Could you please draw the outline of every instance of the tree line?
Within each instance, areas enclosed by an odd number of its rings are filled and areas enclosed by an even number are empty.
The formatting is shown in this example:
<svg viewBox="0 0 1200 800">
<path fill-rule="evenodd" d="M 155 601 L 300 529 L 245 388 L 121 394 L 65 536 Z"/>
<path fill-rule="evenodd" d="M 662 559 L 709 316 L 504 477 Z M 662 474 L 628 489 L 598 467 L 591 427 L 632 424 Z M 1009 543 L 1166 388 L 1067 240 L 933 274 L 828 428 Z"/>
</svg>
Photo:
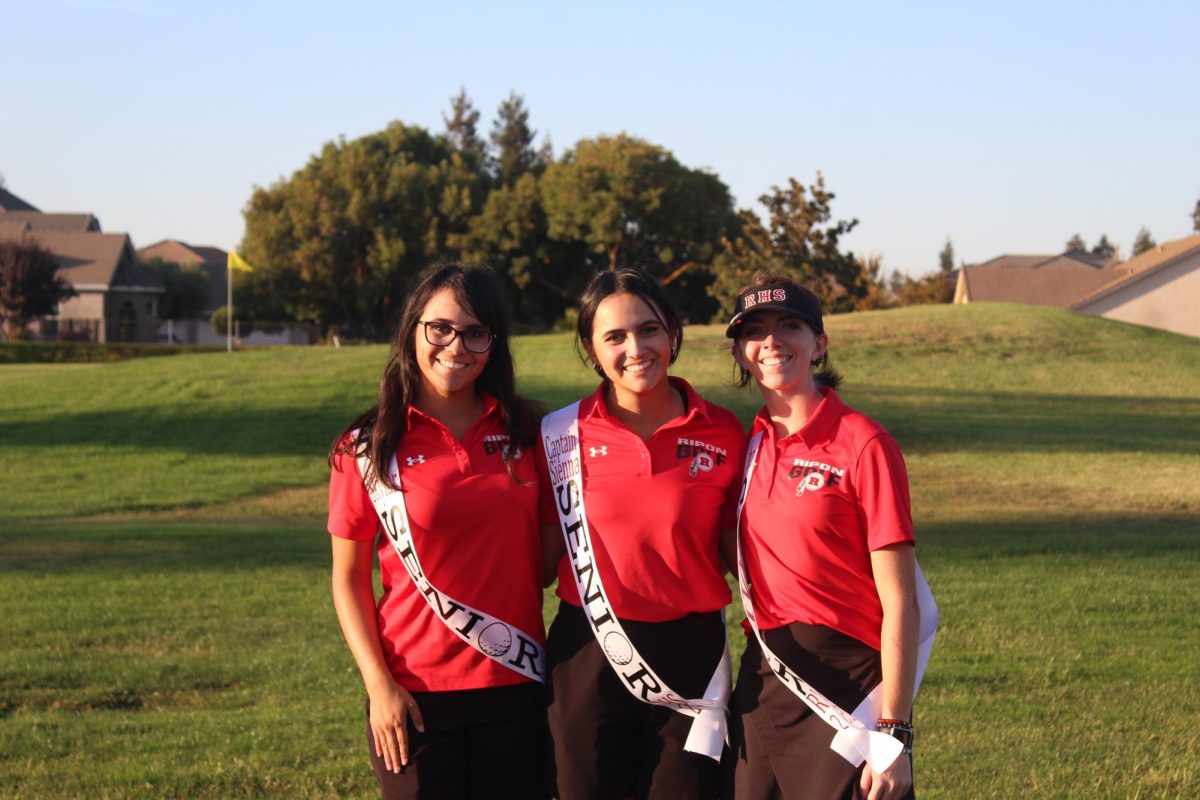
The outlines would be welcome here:
<svg viewBox="0 0 1200 800">
<path fill-rule="evenodd" d="M 480 133 L 480 114 L 464 90 L 451 100 L 443 131 L 436 133 L 400 122 L 356 139 L 331 141 L 291 176 L 254 191 L 244 211 L 246 227 L 241 252 L 256 269 L 236 286 L 235 307 L 262 319 L 293 319 L 371 339 L 386 335 L 405 294 L 425 265 L 444 258 L 490 264 L 501 275 L 517 318 L 527 330 L 546 329 L 561 320 L 594 271 L 628 265 L 643 267 L 658 278 L 689 322 L 706 322 L 726 315 L 739 285 L 762 266 L 791 273 L 820 293 L 832 312 L 882 306 L 887 291 L 877 265 L 857 258 L 842 243 L 858 221 L 834 219 L 831 193 L 819 173 L 808 187 L 792 178 L 761 196 L 762 214 L 735 209 L 729 189 L 715 173 L 681 164 L 667 148 L 624 133 L 582 139 L 557 157 L 546 140 L 540 146 L 522 96 L 512 92 L 499 106 L 488 135 Z"/>
</svg>

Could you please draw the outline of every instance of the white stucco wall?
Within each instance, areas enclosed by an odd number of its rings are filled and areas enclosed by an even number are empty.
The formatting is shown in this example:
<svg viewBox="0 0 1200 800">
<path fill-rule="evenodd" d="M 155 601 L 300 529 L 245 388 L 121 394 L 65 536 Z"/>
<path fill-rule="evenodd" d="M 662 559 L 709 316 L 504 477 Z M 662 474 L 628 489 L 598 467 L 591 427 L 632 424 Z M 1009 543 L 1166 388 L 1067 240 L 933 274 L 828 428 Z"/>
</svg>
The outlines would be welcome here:
<svg viewBox="0 0 1200 800">
<path fill-rule="evenodd" d="M 1200 254 L 1195 254 L 1119 290 L 1076 309 L 1081 312 L 1141 325 L 1163 329 L 1200 338 Z"/>
</svg>

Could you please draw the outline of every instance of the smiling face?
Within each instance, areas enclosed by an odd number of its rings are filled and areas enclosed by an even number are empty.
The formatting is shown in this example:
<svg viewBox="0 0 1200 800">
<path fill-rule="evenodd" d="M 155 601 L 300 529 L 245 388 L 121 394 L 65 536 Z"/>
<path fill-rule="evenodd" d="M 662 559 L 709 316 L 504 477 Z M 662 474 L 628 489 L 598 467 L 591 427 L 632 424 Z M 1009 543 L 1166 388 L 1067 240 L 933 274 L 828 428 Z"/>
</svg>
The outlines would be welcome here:
<svg viewBox="0 0 1200 800">
<path fill-rule="evenodd" d="M 638 295 L 623 292 L 611 295 L 598 304 L 592 323 L 592 334 L 585 344 L 588 354 L 603 370 L 618 396 L 642 395 L 666 389 L 667 369 L 670 363 L 672 336 L 652 306 Z"/>
<path fill-rule="evenodd" d="M 733 356 L 738 365 L 747 370 L 762 389 L 788 395 L 814 392 L 813 365 L 826 351 L 828 340 L 825 334 L 817 334 L 801 319 L 776 310 L 764 310 L 747 316 L 732 346 Z"/>
<path fill-rule="evenodd" d="M 442 398 L 448 398 L 463 392 L 473 392 L 475 383 L 488 361 L 489 352 L 473 353 L 466 348 L 461 335 L 456 335 L 450 344 L 442 346 L 430 344 L 426 338 L 424 326 L 418 324 L 412 333 L 417 365 L 421 374 L 421 390 Z M 452 289 L 447 287 L 439 290 L 430 297 L 421 314 L 420 321 L 442 323 L 460 331 L 476 328 L 485 328 L 473 313 L 458 302 Z"/>
</svg>

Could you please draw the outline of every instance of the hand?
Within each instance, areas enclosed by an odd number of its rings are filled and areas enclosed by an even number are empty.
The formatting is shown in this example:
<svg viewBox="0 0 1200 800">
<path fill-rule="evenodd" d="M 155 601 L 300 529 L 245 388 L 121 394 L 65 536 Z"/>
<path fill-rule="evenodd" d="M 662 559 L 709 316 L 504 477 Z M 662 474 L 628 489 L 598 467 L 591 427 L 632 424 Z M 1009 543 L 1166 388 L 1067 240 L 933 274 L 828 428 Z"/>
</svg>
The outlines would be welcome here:
<svg viewBox="0 0 1200 800">
<path fill-rule="evenodd" d="M 913 786 L 911 756 L 901 753 L 883 773 L 877 773 L 868 765 L 864 764 L 859 783 L 859 796 L 867 800 L 901 800 Z"/>
<path fill-rule="evenodd" d="M 419 731 L 424 732 L 423 718 L 416 702 L 408 691 L 391 681 L 389 686 L 370 694 L 370 722 L 376 754 L 383 759 L 387 770 L 398 774 L 409 764 L 409 745 L 406 721 L 411 717 L 414 727 Z"/>
</svg>

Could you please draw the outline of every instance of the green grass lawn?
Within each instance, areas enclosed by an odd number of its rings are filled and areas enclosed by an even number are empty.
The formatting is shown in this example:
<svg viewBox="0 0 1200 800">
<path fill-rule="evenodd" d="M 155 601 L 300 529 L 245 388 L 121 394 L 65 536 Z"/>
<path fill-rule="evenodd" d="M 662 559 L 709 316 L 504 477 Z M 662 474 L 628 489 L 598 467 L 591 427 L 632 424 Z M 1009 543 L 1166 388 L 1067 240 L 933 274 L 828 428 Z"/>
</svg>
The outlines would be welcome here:
<svg viewBox="0 0 1200 800">
<path fill-rule="evenodd" d="M 13 364 L 0 370 L 0 797 L 371 797 L 376 790 L 364 753 L 361 683 L 337 628 L 328 594 L 328 543 L 323 528 L 326 447 L 345 422 L 371 402 L 386 350 L 365 347 L 198 354 L 100 364 Z M 831 352 L 846 376 L 845 398 L 889 427 L 908 456 L 922 563 L 942 608 L 942 628 L 918 706 L 917 780 L 924 798 L 1179 798 L 1200 795 L 1200 591 L 1200 340 L 1042 309 L 998 305 L 909 309 L 830 318 Z M 577 398 L 596 384 L 563 334 L 516 340 L 521 388 L 553 407 Z M 717 327 L 689 328 L 677 373 L 748 421 L 757 408 L 754 394 L 731 389 L 728 344 Z"/>
</svg>

